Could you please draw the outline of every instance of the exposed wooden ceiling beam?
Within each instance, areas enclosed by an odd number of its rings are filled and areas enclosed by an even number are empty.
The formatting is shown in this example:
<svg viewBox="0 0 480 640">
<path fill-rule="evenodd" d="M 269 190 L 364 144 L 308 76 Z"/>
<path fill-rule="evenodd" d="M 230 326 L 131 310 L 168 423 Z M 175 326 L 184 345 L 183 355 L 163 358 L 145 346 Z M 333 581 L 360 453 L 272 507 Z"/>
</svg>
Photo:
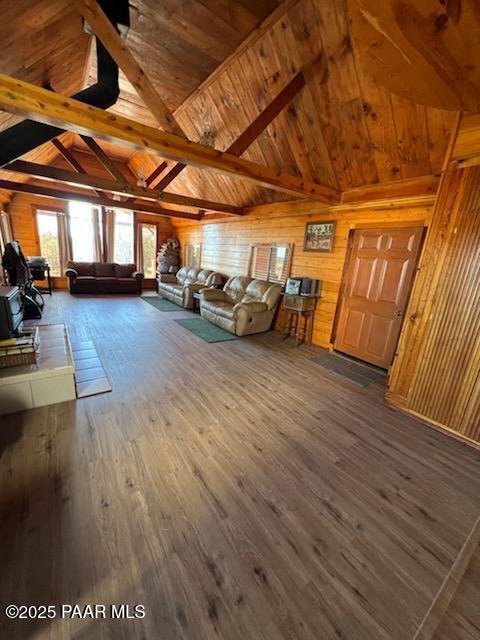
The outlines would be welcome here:
<svg viewBox="0 0 480 640">
<path fill-rule="evenodd" d="M 82 165 L 69 149 L 66 148 L 63 144 L 57 137 L 52 140 L 52 144 L 56 147 L 59 152 L 75 171 L 80 174 L 87 174 Z M 99 190 L 95 190 L 98 196 L 102 196 L 108 197 L 106 194 Z"/>
<path fill-rule="evenodd" d="M 292 79 L 257 117 L 227 150 L 227 152 L 237 156 L 242 155 L 248 148 L 271 123 L 291 102 L 305 85 L 305 78 L 302 71 L 292 78 Z"/>
<path fill-rule="evenodd" d="M 123 195 L 134 196 L 135 198 L 146 199 L 178 206 L 190 207 L 198 209 L 216 211 L 233 215 L 243 215 L 243 209 L 232 205 L 168 193 L 162 193 L 158 191 L 130 184 L 124 177 L 122 182 L 113 181 L 107 178 L 72 172 L 57 167 L 18 160 L 4 167 L 5 170 L 28 175 L 37 178 L 58 182 L 62 182 L 69 185 L 82 188 L 97 189 Z"/>
<path fill-rule="evenodd" d="M 174 118 L 185 110 L 196 98 L 200 94 L 222 74 L 231 65 L 247 50 L 252 47 L 255 43 L 293 8 L 297 4 L 299 0 L 281 0 L 277 6 L 267 16 L 240 44 L 195 90 L 191 93 L 173 113 Z M 168 174 L 169 178 L 168 185 L 182 172 L 186 165 L 177 162 Z M 166 186 L 162 186 L 161 189 L 166 188 L 168 182 L 164 182 Z M 230 152 L 234 155 L 242 155 L 239 153 Z"/>
<path fill-rule="evenodd" d="M 81 138 L 94 154 L 105 169 L 109 172 L 112 177 L 120 183 L 125 182 L 125 177 L 120 170 L 115 164 L 107 155 L 97 142 L 93 139 L 87 136 L 81 135 Z"/>
<path fill-rule="evenodd" d="M 234 142 L 226 151 L 226 152 L 236 156 L 241 156 L 248 148 L 282 111 L 295 97 L 305 85 L 305 79 L 303 73 L 299 72 L 284 88 L 247 128 Z M 177 163 L 172 168 L 160 181 L 157 185 L 156 189 L 163 190 L 182 172 L 186 165 L 181 163 Z"/>
<path fill-rule="evenodd" d="M 73 0 L 74 5 L 90 26 L 99 39 L 123 72 L 138 94 L 157 121 L 162 130 L 184 137 L 185 134 L 161 98 L 146 74 L 137 62 L 103 11 L 95 0 Z"/>
<path fill-rule="evenodd" d="M 155 181 L 160 174 L 168 167 L 168 163 L 164 161 L 157 166 L 146 179 L 146 185 L 150 187 Z"/>
<path fill-rule="evenodd" d="M 338 191 L 332 188 L 307 181 L 234 156 L 181 138 L 175 135 L 149 127 L 128 119 L 79 102 L 6 75 L 0 73 L 0 106 L 9 112 L 16 113 L 37 121 L 54 124 L 79 133 L 120 143 L 133 148 L 157 154 L 164 158 L 219 172 L 235 178 L 243 179 L 267 188 L 297 196 L 306 197 L 331 204 L 339 201 L 340 196 Z"/>
<path fill-rule="evenodd" d="M 439 181 L 439 176 L 431 175 L 423 176 L 387 182 L 361 186 L 342 192 L 341 203 L 342 205 L 366 203 L 378 200 L 386 201 L 390 201 L 403 198 L 412 198 L 433 197 L 437 192 Z"/>
<path fill-rule="evenodd" d="M 278 4 L 257 27 L 253 29 L 247 37 L 238 45 L 236 49 L 219 64 L 215 69 L 182 103 L 174 112 L 175 116 L 185 111 L 196 99 L 200 95 L 209 87 L 247 51 L 253 47 L 268 31 L 297 5 L 300 0 L 281 0 Z"/>
<path fill-rule="evenodd" d="M 146 179 L 145 182 L 148 187 L 151 187 L 155 182 L 159 175 L 168 167 L 168 163 L 164 161 L 163 161 L 156 167 Z M 131 197 L 129 200 L 133 202 L 135 199 L 135 197 Z"/>
<path fill-rule="evenodd" d="M 0 179 L 0 189 L 6 189 L 11 191 L 29 193 L 49 198 L 71 201 L 73 200 L 87 203 L 98 206 L 112 207 L 145 213 L 158 215 L 196 220 L 202 219 L 204 213 L 192 213 L 160 208 L 160 207 L 137 202 L 134 204 L 124 201 L 120 202 L 115 202 L 105 197 L 90 196 L 82 193 L 47 187 L 34 184 L 30 182 L 26 183 L 20 183 L 12 181 Z"/>
<path fill-rule="evenodd" d="M 480 164 L 480 114 L 464 114 L 460 122 L 456 138 L 452 143 L 452 151 L 447 163 L 450 168 L 463 168 Z"/>
<path fill-rule="evenodd" d="M 154 184 L 158 177 L 168 166 L 167 162 L 163 161 L 151 172 L 145 180 L 146 187 L 154 188 L 150 185 Z M 135 197 L 131 197 L 130 200 L 133 201 L 135 200 Z"/>
</svg>

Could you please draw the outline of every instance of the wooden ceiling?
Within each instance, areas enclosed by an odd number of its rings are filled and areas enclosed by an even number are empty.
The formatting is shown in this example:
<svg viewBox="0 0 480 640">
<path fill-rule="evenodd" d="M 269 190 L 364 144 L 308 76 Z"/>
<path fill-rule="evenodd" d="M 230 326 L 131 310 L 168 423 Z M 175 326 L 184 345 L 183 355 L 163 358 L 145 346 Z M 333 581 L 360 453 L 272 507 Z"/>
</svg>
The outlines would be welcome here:
<svg viewBox="0 0 480 640">
<path fill-rule="evenodd" d="M 198 139 L 206 128 L 213 130 L 215 147 L 223 150 L 241 130 L 302 67 L 306 71 L 307 85 L 291 105 L 244 155 L 248 159 L 299 175 L 306 179 L 346 190 L 356 186 L 433 174 L 440 171 L 455 113 L 421 106 L 393 94 L 373 81 L 362 69 L 351 46 L 344 0 L 299 0 L 292 8 L 240 55 L 224 66 L 174 114 L 192 139 Z M 189 167 L 170 187 L 175 191 L 187 191 L 207 197 L 228 199 L 236 204 L 246 205 L 283 197 L 223 177 L 209 176 L 203 171 Z"/>
<path fill-rule="evenodd" d="M 176 0 L 130 0 L 130 11 L 131 25 L 126 36 L 126 44 L 154 84 L 163 100 L 171 111 L 175 110 L 218 66 L 278 4 L 280 0 L 185 0 L 181 3 Z M 114 110 L 127 117 L 142 118 L 142 122 L 155 126 L 155 121 L 139 99 L 134 89 L 121 73 L 120 84 L 122 92 Z M 96 81 L 96 57 L 91 55 L 87 75 L 87 85 Z"/>
<path fill-rule="evenodd" d="M 480 22 L 480 3 L 476 0 L 420 0 L 407 7 L 403 0 L 348 0 L 350 30 L 356 53 L 365 69 L 382 84 L 397 94 L 417 101 L 422 104 L 439 108 L 476 112 L 480 111 L 480 49 L 479 44 Z M 405 73 L 406 68 L 412 72 Z"/>
<path fill-rule="evenodd" d="M 242 155 L 245 159 L 344 191 L 354 187 L 436 174 L 441 170 L 450 131 L 456 119 L 456 112 L 425 107 L 397 96 L 375 82 L 362 66 L 349 34 L 349 17 L 344 0 L 285 0 L 281 3 L 273 0 L 187 0 L 179 4 L 176 0 L 132 0 L 131 25 L 125 41 L 191 140 L 198 141 L 208 131 L 217 150 L 225 150 L 301 69 L 306 76 L 306 85 L 292 102 Z M 89 54 L 89 37 L 83 33 L 80 15 L 64 0 L 39 0 L 33 9 L 30 2 L 1 0 L 3 28 L 10 21 L 0 47 L 6 61 L 5 72 L 39 85 L 49 81 L 58 92 L 69 94 L 95 81 L 95 56 Z M 208 171 L 189 167 L 168 187 L 166 191 L 244 206 L 285 199 L 285 195 Z M 121 77 L 121 98 L 110 110 L 155 127 L 155 121 L 125 78 Z M 133 173 L 148 175 L 163 159 L 110 144 L 106 151 L 118 160 L 127 161 Z M 69 145 L 83 146 L 73 135 L 68 140 Z M 3 113 L 0 126 L 13 118 Z"/>
<path fill-rule="evenodd" d="M 91 37 L 84 32 L 80 15 L 67 0 L 0 0 L 0 55 L 2 72 L 41 86 L 51 86 L 55 91 L 69 95 L 83 89 Z M 0 113 L 0 131 L 11 126 L 20 119 L 5 113 Z"/>
</svg>

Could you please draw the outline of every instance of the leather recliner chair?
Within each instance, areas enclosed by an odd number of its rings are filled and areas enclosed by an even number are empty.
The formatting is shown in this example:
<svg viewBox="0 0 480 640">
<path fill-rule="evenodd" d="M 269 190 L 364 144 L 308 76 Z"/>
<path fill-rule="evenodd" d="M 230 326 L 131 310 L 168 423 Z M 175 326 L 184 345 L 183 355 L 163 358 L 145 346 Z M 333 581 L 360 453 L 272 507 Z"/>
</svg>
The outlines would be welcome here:
<svg viewBox="0 0 480 640">
<path fill-rule="evenodd" d="M 158 293 L 163 297 L 178 305 L 188 309 L 193 309 L 193 295 L 202 289 L 216 286 L 222 283 L 222 276 L 214 271 L 189 267 L 182 267 L 176 275 L 170 274 L 158 274 Z"/>
<path fill-rule="evenodd" d="M 279 302 L 281 293 L 281 285 L 241 276 L 235 276 L 229 279 L 222 290 L 210 289 L 201 291 L 201 300 L 200 304 L 201 316 L 216 325 L 238 336 L 248 335 L 268 331 L 271 327 L 275 312 Z"/>
</svg>

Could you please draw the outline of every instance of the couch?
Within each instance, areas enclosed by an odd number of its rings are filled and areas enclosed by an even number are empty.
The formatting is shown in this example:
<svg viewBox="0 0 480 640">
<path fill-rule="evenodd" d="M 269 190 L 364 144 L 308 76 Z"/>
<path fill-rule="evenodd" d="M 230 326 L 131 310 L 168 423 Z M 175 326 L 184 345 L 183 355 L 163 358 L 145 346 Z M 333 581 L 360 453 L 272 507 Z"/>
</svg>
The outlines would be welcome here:
<svg viewBox="0 0 480 640">
<path fill-rule="evenodd" d="M 171 274 L 158 274 L 157 278 L 159 295 L 185 308 L 189 309 L 193 309 L 193 295 L 203 289 L 220 285 L 222 284 L 223 280 L 222 276 L 214 271 L 189 267 L 182 267 L 175 275 Z"/>
<path fill-rule="evenodd" d="M 263 332 L 270 329 L 281 294 L 281 285 L 241 276 L 235 276 L 229 279 L 222 290 L 202 290 L 201 295 L 200 308 L 201 316 L 216 325 L 236 335 L 241 336 Z"/>
<path fill-rule="evenodd" d="M 129 293 L 142 294 L 142 289 L 143 273 L 137 271 L 134 264 L 126 264 L 91 262 L 80 262 L 68 261 L 67 266 L 66 275 L 69 281 L 69 289 L 71 294 L 84 293 L 84 294 L 109 293 Z"/>
</svg>

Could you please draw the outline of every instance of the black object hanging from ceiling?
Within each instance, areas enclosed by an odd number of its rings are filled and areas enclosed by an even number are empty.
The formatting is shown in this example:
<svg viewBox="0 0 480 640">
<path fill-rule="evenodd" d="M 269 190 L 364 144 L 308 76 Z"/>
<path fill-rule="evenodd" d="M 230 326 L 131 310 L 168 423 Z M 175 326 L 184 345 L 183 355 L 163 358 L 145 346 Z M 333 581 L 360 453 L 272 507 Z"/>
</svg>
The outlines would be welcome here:
<svg viewBox="0 0 480 640">
<path fill-rule="evenodd" d="M 11 127 L 0 133 L 0 168 L 31 150 L 64 133 L 63 129 L 30 120 L 26 120 Z M 96 39 L 97 59 L 97 83 L 77 93 L 71 97 L 79 101 L 99 108 L 106 109 L 116 103 L 119 95 L 119 67 L 97 37 Z M 119 23 L 128 27 L 130 25 L 128 0 L 100 0 L 99 3 L 109 19 L 116 28 Z"/>
</svg>

